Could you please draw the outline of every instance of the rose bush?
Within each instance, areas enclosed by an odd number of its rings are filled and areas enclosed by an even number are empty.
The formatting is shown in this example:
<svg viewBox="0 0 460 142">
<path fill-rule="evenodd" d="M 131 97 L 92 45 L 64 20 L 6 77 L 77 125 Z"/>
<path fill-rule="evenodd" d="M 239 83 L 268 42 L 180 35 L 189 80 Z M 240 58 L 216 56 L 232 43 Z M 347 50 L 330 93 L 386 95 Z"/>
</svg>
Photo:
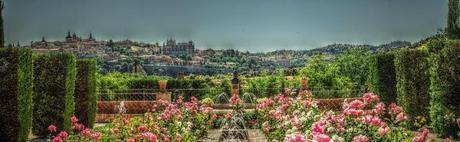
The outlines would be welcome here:
<svg viewBox="0 0 460 142">
<path fill-rule="evenodd" d="M 51 140 L 55 142 L 68 141 L 130 141 L 128 142 L 141 141 L 155 142 L 159 141 L 166 142 L 173 141 L 177 142 L 186 141 L 197 141 L 202 137 L 206 136 L 211 122 L 213 109 L 211 107 L 199 105 L 197 99 L 192 97 L 190 102 L 183 102 L 181 97 L 178 99 L 175 104 L 171 104 L 165 101 L 161 101 L 152 110 L 152 112 L 145 113 L 142 117 L 129 118 L 121 116 L 114 120 L 113 122 L 101 127 L 90 129 L 79 123 L 75 116 L 71 120 L 73 124 L 73 131 L 69 132 L 62 131 L 58 133 L 54 125 L 50 125 L 49 130 L 51 135 Z"/>
<path fill-rule="evenodd" d="M 426 140 L 426 131 L 424 131 L 416 137 L 404 127 L 407 117 L 402 108 L 394 103 L 387 107 L 384 103 L 379 102 L 379 97 L 371 93 L 365 93 L 361 99 L 353 100 L 345 100 L 341 111 L 327 111 L 318 109 L 316 102 L 309 97 L 287 97 L 289 93 L 284 93 L 265 100 L 258 104 L 256 110 L 262 130 L 270 141 L 290 141 L 294 142 L 307 141 L 329 142 L 330 141 L 353 141 L 357 142 L 378 141 L 409 141 Z"/>
</svg>

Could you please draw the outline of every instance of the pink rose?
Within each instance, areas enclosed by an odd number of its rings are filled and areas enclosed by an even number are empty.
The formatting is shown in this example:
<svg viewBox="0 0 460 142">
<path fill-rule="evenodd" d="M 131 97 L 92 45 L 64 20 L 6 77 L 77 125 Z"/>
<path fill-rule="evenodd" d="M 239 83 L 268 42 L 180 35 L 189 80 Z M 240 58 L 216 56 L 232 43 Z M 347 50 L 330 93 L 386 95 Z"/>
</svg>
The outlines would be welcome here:
<svg viewBox="0 0 460 142">
<path fill-rule="evenodd" d="M 96 132 L 96 133 L 91 134 L 91 139 L 95 140 L 96 141 L 100 140 L 101 138 L 101 133 L 100 132 Z"/>
<path fill-rule="evenodd" d="M 313 135 L 313 140 L 317 142 L 330 142 L 330 137 L 328 135 L 322 134 L 318 134 L 320 135 Z"/>
<path fill-rule="evenodd" d="M 361 109 L 365 107 L 365 105 L 362 101 L 358 100 L 354 100 L 348 104 L 348 108 L 357 109 Z"/>
<path fill-rule="evenodd" d="M 396 122 L 400 122 L 407 119 L 407 116 L 403 113 L 402 112 L 400 113 L 396 116 Z"/>
<path fill-rule="evenodd" d="M 385 136 L 390 130 L 391 129 L 385 126 L 383 126 L 378 129 L 378 134 L 381 136 Z"/>
<path fill-rule="evenodd" d="M 51 133 L 56 132 L 57 131 L 57 127 L 53 125 L 49 125 L 48 128 L 48 129 L 50 132 Z"/>
<path fill-rule="evenodd" d="M 391 103 L 389 106 L 389 113 L 395 115 L 393 114 L 398 114 L 402 112 L 403 112 L 403 108 L 399 106 L 394 103 Z"/>
<path fill-rule="evenodd" d="M 77 117 L 76 116 L 72 116 L 71 119 L 72 124 L 73 123 L 77 123 L 78 121 Z"/>
<path fill-rule="evenodd" d="M 288 136 L 285 138 L 285 142 L 306 142 L 306 140 L 304 136 L 298 133 L 294 133 L 296 134 L 292 134 Z"/>
<path fill-rule="evenodd" d="M 417 134 L 416 137 L 415 136 L 412 140 L 412 142 L 426 142 L 429 131 L 428 129 L 424 128 L 422 132 Z"/>
<path fill-rule="evenodd" d="M 55 142 L 63 142 L 63 141 L 59 136 L 55 136 L 57 137 L 54 137 L 52 141 Z"/>
<path fill-rule="evenodd" d="M 312 131 L 312 134 L 315 135 L 320 134 L 324 134 L 325 132 L 324 128 L 325 129 L 326 122 L 322 120 L 315 122 L 312 124 L 312 129 L 311 127 Z"/>
<path fill-rule="evenodd" d="M 371 103 L 377 101 L 378 101 L 379 97 L 378 96 L 373 94 L 374 93 L 365 93 L 363 96 L 363 101 L 366 103 Z"/>
<path fill-rule="evenodd" d="M 91 131 L 87 128 L 85 129 L 84 130 L 80 132 L 80 135 L 83 137 L 87 137 L 91 135 Z"/>
<path fill-rule="evenodd" d="M 86 127 L 82 124 L 76 123 L 74 123 L 74 130 L 79 131 L 86 129 L 84 128 Z"/>
<path fill-rule="evenodd" d="M 142 134 L 144 139 L 148 141 L 149 142 L 157 142 L 157 137 L 153 134 L 149 132 L 144 133 Z"/>
<path fill-rule="evenodd" d="M 61 131 L 58 135 L 60 138 L 65 139 L 68 137 L 68 133 L 64 131 Z"/>
<path fill-rule="evenodd" d="M 366 136 L 362 135 L 357 135 L 359 136 L 355 136 L 353 139 L 353 142 L 368 142 L 368 138 Z"/>
<path fill-rule="evenodd" d="M 371 119 L 370 124 L 370 125 L 375 126 L 380 126 L 381 122 L 382 122 L 380 118 L 379 117 L 375 117 L 375 116 Z"/>
</svg>

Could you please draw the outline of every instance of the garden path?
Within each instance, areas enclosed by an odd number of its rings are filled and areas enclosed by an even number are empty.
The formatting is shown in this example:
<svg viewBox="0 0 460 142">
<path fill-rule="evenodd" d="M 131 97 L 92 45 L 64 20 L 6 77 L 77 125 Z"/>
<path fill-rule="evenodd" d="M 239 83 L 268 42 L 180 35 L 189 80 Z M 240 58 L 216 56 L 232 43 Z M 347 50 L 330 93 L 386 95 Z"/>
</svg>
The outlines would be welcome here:
<svg viewBox="0 0 460 142">
<path fill-rule="evenodd" d="M 249 142 L 268 142 L 268 141 L 265 137 L 263 133 L 258 129 L 248 129 L 249 137 L 250 138 Z M 220 136 L 222 132 L 221 133 L 221 129 L 210 129 L 208 133 L 208 138 L 202 139 L 201 142 L 218 142 Z"/>
</svg>

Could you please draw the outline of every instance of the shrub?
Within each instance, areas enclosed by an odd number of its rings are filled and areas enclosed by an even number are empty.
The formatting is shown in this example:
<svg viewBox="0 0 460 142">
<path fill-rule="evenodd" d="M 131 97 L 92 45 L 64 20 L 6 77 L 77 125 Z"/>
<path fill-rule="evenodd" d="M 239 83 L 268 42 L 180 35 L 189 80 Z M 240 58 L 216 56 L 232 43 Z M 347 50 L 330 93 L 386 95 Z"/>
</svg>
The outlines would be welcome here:
<svg viewBox="0 0 460 142">
<path fill-rule="evenodd" d="M 56 125 L 59 128 L 64 128 L 64 130 L 70 130 L 71 126 L 70 118 L 74 113 L 74 95 L 76 71 L 76 63 L 74 55 L 62 53 L 56 53 L 52 54 L 40 55 L 34 57 L 34 93 L 33 100 L 34 104 L 33 109 L 33 133 L 39 136 L 43 137 L 48 135 L 47 128 L 50 124 Z"/>
<path fill-rule="evenodd" d="M 369 74 L 371 84 L 370 87 L 371 92 L 375 92 L 381 99 L 384 103 L 389 104 L 396 101 L 397 96 L 396 91 L 396 78 L 394 60 L 394 54 L 392 53 L 382 53 L 374 56 L 370 70 L 370 76 Z"/>
<path fill-rule="evenodd" d="M 75 106 L 79 106 L 75 108 L 75 113 L 81 123 L 88 127 L 92 128 L 95 120 L 96 110 L 96 72 L 96 64 L 95 60 L 86 59 L 82 60 L 77 60 L 77 77 L 75 87 Z"/>
<path fill-rule="evenodd" d="M 160 88 L 159 87 L 158 81 L 161 79 L 148 77 L 146 78 L 141 78 L 133 79 L 129 81 L 128 82 L 128 88 L 131 89 L 152 89 L 156 90 Z"/>
<path fill-rule="evenodd" d="M 208 92 L 207 92 L 209 88 L 207 84 L 206 80 L 202 79 L 172 79 L 167 81 L 167 89 L 174 90 L 176 90 L 177 91 L 172 93 L 174 93 L 184 97 L 184 99 L 188 101 L 193 96 L 200 99 L 203 99 Z M 177 98 L 179 96 L 173 96 L 173 98 Z"/>
<path fill-rule="evenodd" d="M 32 53 L 30 49 L 18 49 L 7 48 L 3 49 L 0 49 L 0 94 L 0 122 L 2 125 L 0 128 L 0 141 L 26 141 L 29 133 L 32 121 L 32 82 L 33 76 L 32 57 Z"/>
<path fill-rule="evenodd" d="M 443 136 L 456 136 L 459 131 L 459 127 L 455 123 L 455 118 L 460 116 L 460 72 L 460 56 L 458 56 L 460 53 L 460 48 L 456 47 L 448 47 L 443 49 L 437 54 L 432 54 L 430 58 L 432 65 L 430 70 L 431 78 L 431 84 L 430 89 L 431 101 L 430 116 L 432 121 L 431 125 L 434 130 L 438 133 Z"/>
<path fill-rule="evenodd" d="M 414 128 L 414 122 L 418 122 L 414 119 L 418 117 L 428 118 L 429 104 L 429 95 L 428 91 L 429 87 L 428 60 L 428 52 L 421 50 L 402 49 L 398 52 L 395 57 L 395 67 L 397 83 L 397 99 L 400 104 L 408 114 L 410 127 Z"/>
</svg>

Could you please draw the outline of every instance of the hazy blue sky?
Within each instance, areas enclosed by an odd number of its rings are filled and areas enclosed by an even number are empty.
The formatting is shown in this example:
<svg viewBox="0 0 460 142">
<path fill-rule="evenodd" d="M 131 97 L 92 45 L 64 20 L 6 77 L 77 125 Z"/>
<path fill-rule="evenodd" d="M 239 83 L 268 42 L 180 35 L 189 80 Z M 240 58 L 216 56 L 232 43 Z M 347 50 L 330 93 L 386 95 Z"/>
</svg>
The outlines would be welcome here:
<svg viewBox="0 0 460 142">
<path fill-rule="evenodd" d="M 6 0 L 4 15 L 7 42 L 14 42 L 18 41 L 24 44 L 39 40 L 44 36 L 49 40 L 63 40 L 68 30 L 74 31 L 85 39 L 91 31 L 98 39 L 129 39 L 147 42 L 161 42 L 170 37 L 174 37 L 178 40 L 195 40 L 197 48 L 213 48 L 217 49 L 228 48 L 255 51 L 269 51 L 277 49 L 310 49 L 333 43 L 378 44 L 399 40 L 416 41 L 436 33 L 439 28 L 445 27 L 447 15 L 447 0 Z"/>
</svg>

